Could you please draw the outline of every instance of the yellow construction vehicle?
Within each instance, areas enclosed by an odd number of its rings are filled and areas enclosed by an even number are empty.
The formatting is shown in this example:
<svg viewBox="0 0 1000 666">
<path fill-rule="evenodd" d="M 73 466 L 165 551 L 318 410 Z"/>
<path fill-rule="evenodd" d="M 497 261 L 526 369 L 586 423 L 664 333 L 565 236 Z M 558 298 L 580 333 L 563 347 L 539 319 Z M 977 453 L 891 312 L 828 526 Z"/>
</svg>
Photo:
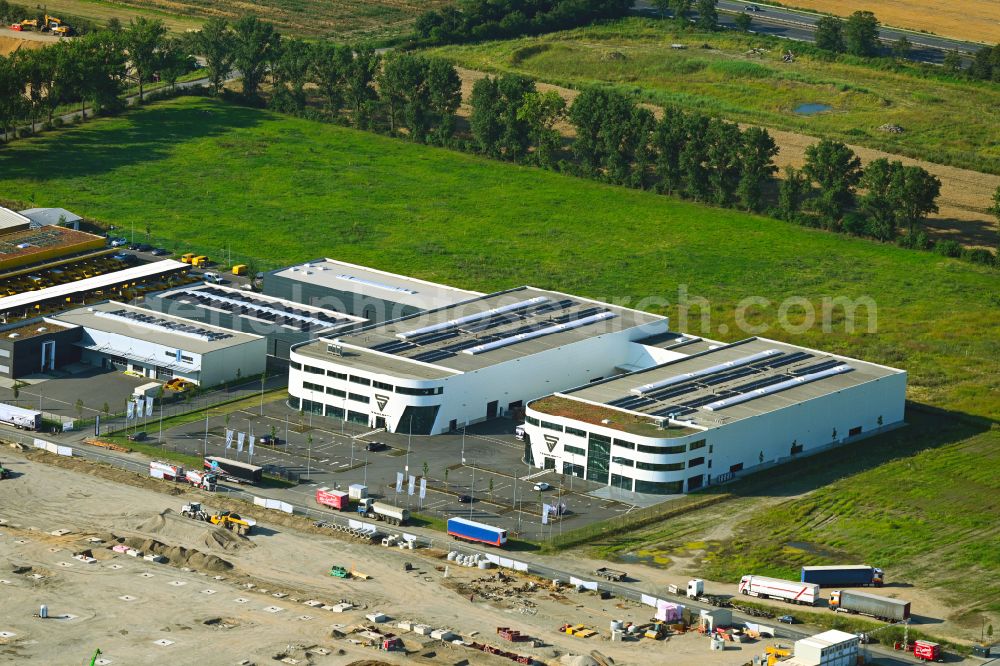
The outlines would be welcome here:
<svg viewBox="0 0 1000 666">
<path fill-rule="evenodd" d="M 766 646 L 765 653 L 767 656 L 767 666 L 773 666 L 781 660 L 791 657 L 793 653 L 793 648 L 780 645 Z"/>
<path fill-rule="evenodd" d="M 215 525 L 221 526 L 235 532 L 240 535 L 249 535 L 256 524 L 255 520 L 243 517 L 231 511 L 224 511 L 209 517 L 209 522 Z"/>
<path fill-rule="evenodd" d="M 667 634 L 667 628 L 665 623 L 657 621 L 653 623 L 646 628 L 643 634 L 645 638 L 655 640 L 661 640 L 665 638 Z"/>
<path fill-rule="evenodd" d="M 72 28 L 66 24 L 60 19 L 46 14 L 44 18 L 44 25 L 42 29 L 45 31 L 50 31 L 55 34 L 62 36 L 68 36 L 72 33 Z"/>
<path fill-rule="evenodd" d="M 11 29 L 15 31 L 25 31 L 38 28 L 38 23 L 37 19 L 32 19 L 28 20 L 23 20 L 17 23 L 11 25 Z"/>
</svg>

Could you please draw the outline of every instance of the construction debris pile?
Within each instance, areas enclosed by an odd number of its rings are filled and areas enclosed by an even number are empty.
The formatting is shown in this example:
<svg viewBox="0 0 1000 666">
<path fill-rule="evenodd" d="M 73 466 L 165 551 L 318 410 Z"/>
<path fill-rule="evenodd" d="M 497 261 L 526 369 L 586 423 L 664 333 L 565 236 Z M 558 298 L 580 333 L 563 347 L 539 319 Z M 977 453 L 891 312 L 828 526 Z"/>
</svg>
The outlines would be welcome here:
<svg viewBox="0 0 1000 666">
<path fill-rule="evenodd" d="M 540 589 L 539 585 L 532 581 L 528 581 L 518 584 L 517 579 L 499 570 L 496 574 L 474 579 L 468 583 L 460 585 L 459 589 L 460 593 L 467 594 L 474 597 L 492 601 L 525 614 L 535 614 L 537 606 L 536 602 L 529 598 Z"/>
</svg>

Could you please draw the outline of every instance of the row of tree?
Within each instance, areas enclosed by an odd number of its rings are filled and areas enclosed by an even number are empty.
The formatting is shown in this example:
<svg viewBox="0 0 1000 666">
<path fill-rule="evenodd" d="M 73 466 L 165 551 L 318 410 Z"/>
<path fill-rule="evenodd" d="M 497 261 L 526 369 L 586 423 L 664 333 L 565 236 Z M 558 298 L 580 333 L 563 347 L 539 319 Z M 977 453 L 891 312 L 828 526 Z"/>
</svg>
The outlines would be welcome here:
<svg viewBox="0 0 1000 666">
<path fill-rule="evenodd" d="M 166 30 L 161 22 L 140 18 L 116 31 L 106 30 L 59 42 L 45 49 L 19 50 L 6 57 L 0 56 L 0 128 L 5 134 L 18 123 L 29 122 L 33 128 L 44 117 L 50 124 L 58 106 L 90 103 L 95 112 L 114 110 L 124 106 L 123 93 L 131 83 L 137 85 L 141 95 L 145 87 L 155 76 L 172 83 L 193 65 L 185 47 L 179 40 L 166 38 Z"/>
<path fill-rule="evenodd" d="M 631 0 L 465 0 L 457 5 L 450 5 L 438 10 L 430 10 L 419 16 L 415 24 L 415 32 L 418 39 L 426 43 L 454 43 L 506 38 L 572 28 L 588 24 L 596 20 L 625 16 L 632 5 Z"/>
</svg>

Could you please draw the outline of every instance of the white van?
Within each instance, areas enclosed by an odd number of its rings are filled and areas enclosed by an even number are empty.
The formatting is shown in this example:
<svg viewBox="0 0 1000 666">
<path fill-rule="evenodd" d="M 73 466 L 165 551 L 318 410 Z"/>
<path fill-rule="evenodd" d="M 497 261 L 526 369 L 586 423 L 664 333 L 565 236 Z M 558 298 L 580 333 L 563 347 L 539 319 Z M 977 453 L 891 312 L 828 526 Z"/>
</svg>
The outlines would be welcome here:
<svg viewBox="0 0 1000 666">
<path fill-rule="evenodd" d="M 225 281 L 219 275 L 213 272 L 203 272 L 203 279 L 207 282 L 217 284 L 221 284 Z"/>
</svg>

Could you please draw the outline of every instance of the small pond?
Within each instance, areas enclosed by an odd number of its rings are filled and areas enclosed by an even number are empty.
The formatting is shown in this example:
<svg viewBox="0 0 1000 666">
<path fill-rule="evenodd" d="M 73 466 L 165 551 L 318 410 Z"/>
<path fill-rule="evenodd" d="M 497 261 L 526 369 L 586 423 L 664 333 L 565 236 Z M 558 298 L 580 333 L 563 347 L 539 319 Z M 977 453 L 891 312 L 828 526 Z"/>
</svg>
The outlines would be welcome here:
<svg viewBox="0 0 1000 666">
<path fill-rule="evenodd" d="M 802 115 L 813 115 L 830 110 L 832 107 L 829 105 L 818 103 L 805 103 L 798 106 L 794 109 L 794 113 Z"/>
</svg>

